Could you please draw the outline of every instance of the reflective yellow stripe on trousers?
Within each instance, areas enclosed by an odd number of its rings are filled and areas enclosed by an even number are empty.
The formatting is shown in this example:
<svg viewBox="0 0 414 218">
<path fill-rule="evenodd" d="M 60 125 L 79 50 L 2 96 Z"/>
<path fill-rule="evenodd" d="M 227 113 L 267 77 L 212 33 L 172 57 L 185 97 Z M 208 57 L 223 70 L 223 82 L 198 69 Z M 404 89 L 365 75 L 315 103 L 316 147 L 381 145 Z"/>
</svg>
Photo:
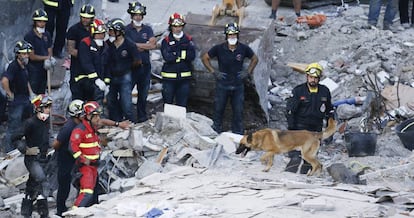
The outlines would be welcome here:
<svg viewBox="0 0 414 218">
<path fill-rule="evenodd" d="M 94 194 L 93 193 L 93 189 L 80 189 L 80 193 Z"/>
<path fill-rule="evenodd" d="M 74 78 L 75 82 L 76 82 L 84 78 L 90 78 L 90 79 L 98 77 L 98 75 L 95 71 L 95 73 L 93 73 L 85 75 L 80 75 Z"/>
<path fill-rule="evenodd" d="M 165 78 L 177 78 L 177 73 L 173 73 L 161 72 L 161 76 Z M 181 72 L 181 77 L 187 77 L 191 76 L 191 72 L 187 71 L 189 72 Z"/>
</svg>

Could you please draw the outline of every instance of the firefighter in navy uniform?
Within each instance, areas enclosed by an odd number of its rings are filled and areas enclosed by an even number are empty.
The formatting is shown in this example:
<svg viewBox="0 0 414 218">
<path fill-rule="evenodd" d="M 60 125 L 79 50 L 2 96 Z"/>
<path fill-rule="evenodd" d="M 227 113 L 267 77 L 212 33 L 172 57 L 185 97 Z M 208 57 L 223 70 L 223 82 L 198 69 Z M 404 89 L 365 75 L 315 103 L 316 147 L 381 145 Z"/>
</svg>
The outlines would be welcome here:
<svg viewBox="0 0 414 218">
<path fill-rule="evenodd" d="M 125 31 L 125 36 L 130 39 L 134 42 L 141 57 L 142 61 L 142 67 L 138 68 L 132 72 L 132 76 L 133 82 L 131 89 L 133 89 L 136 83 L 138 93 L 137 106 L 137 122 L 143 122 L 147 120 L 148 116 L 146 111 L 146 107 L 148 92 L 150 88 L 151 70 L 150 54 L 150 50 L 155 49 L 156 47 L 156 39 L 153 32 L 153 29 L 149 26 L 143 23 L 144 16 L 147 14 L 146 7 L 142 4 L 138 2 L 130 2 L 127 12 L 131 15 L 131 23 L 126 26 Z"/>
<path fill-rule="evenodd" d="M 251 75 L 258 62 L 258 58 L 250 47 L 238 41 L 240 31 L 237 23 L 230 23 L 225 26 L 224 32 L 226 41 L 227 42 L 216 45 L 203 55 L 202 60 L 203 64 L 210 72 L 215 74 L 216 78 L 216 86 L 214 103 L 213 128 L 218 133 L 222 132 L 222 122 L 225 109 L 228 99 L 230 99 L 233 114 L 232 119 L 231 129 L 233 133 L 242 134 L 244 133 L 243 117 L 244 99 L 244 80 L 250 75 Z M 211 58 L 217 58 L 219 69 L 215 71 L 210 62 Z M 248 68 L 243 70 L 243 65 L 245 58 L 251 59 Z"/>
<path fill-rule="evenodd" d="M 28 72 L 27 67 L 29 60 L 29 55 L 32 51 L 32 45 L 25 41 L 18 41 L 15 46 L 14 50 L 15 56 L 15 60 L 10 63 L 7 69 L 2 76 L 2 86 L 6 94 L 7 101 L 8 119 L 6 135 L 2 144 L 3 152 L 7 153 L 13 150 L 11 142 L 11 136 L 15 134 L 19 129 L 23 121 L 31 116 L 33 112 L 33 109 L 29 97 L 33 94 L 28 79 Z"/>
<path fill-rule="evenodd" d="M 52 39 L 55 31 L 55 36 L 53 48 L 53 55 L 58 58 L 63 58 L 62 50 L 65 44 L 66 32 L 68 26 L 70 15 L 71 9 L 74 4 L 74 0 L 43 0 L 44 9 L 49 16 L 49 21 L 46 26 L 46 30 L 50 33 Z"/>
<path fill-rule="evenodd" d="M 69 28 L 67 32 L 67 49 L 69 54 L 71 58 L 70 67 L 70 75 L 71 73 L 70 82 L 70 87 L 72 94 L 75 93 L 77 88 L 76 85 L 74 87 L 74 78 L 79 74 L 80 66 L 78 56 L 78 48 L 80 43 L 82 39 L 90 35 L 90 27 L 94 19 L 95 15 L 95 10 L 93 6 L 89 4 L 86 4 L 81 7 L 80 14 L 80 21 Z M 78 96 L 72 96 L 72 99 L 78 99 Z"/>
<path fill-rule="evenodd" d="M 38 9 L 34 11 L 32 16 L 33 24 L 33 28 L 25 35 L 24 40 L 30 43 L 33 47 L 33 52 L 30 53 L 29 60 L 28 68 L 29 74 L 29 81 L 32 89 L 35 94 L 45 94 L 47 86 L 46 82 L 47 80 L 47 69 L 51 69 L 56 62 L 56 61 L 52 56 L 52 40 L 49 32 L 44 28 L 48 21 L 48 14 L 42 9 Z"/>
<path fill-rule="evenodd" d="M 177 13 L 173 13 L 170 17 L 168 22 L 170 33 L 162 40 L 161 51 L 164 61 L 161 73 L 162 79 L 162 94 L 164 103 L 173 104 L 175 99 L 175 105 L 186 107 L 190 90 L 190 80 L 192 77 L 192 62 L 195 58 L 195 48 L 191 36 L 183 32 L 183 29 L 186 23 L 183 16 Z"/>
<path fill-rule="evenodd" d="M 85 102 L 83 106 L 84 117 L 81 123 L 76 126 L 71 135 L 70 140 L 70 146 L 76 166 L 81 174 L 80 183 L 80 188 L 79 193 L 74 203 L 74 208 L 81 207 L 88 207 L 95 203 L 97 198 L 97 193 L 94 192 L 98 176 L 98 168 L 101 148 L 99 142 L 99 138 L 96 131 L 99 129 L 100 117 L 102 110 L 99 104 L 95 101 Z"/>
<path fill-rule="evenodd" d="M 26 184 L 25 197 L 22 201 L 21 214 L 25 217 L 31 217 L 35 200 L 37 203 L 37 210 L 41 218 L 42 217 L 49 217 L 48 205 L 47 198 L 49 194 L 48 184 L 45 170 L 47 162 L 47 154 L 49 147 L 49 122 L 50 108 L 52 103 L 52 99 L 46 95 L 37 95 L 32 101 L 35 109 L 35 115 L 24 122 L 23 130 L 12 136 L 13 145 L 24 155 L 24 163 L 29 173 L 29 178 Z M 21 140 L 24 135 L 25 140 Z"/>
<path fill-rule="evenodd" d="M 305 130 L 318 132 L 322 132 L 323 120 L 333 116 L 333 107 L 331 101 L 331 94 L 329 90 L 326 86 L 319 84 L 323 69 L 321 65 L 317 63 L 311 63 L 305 70 L 307 80 L 308 81 L 295 87 L 292 91 L 292 97 L 288 98 L 287 103 L 287 112 L 286 114 L 289 130 Z M 296 173 L 302 161 L 301 155 L 300 151 L 291 151 L 287 154 L 291 159 L 287 165 L 285 171 Z M 303 160 L 302 166 L 300 169 L 300 174 L 305 174 L 311 169 L 311 165 L 307 162 Z"/>
<path fill-rule="evenodd" d="M 69 142 L 71 134 L 73 130 L 77 125 L 81 123 L 81 117 L 83 113 L 83 107 L 84 101 L 76 99 L 69 104 L 68 108 L 68 112 L 70 119 L 65 124 L 59 132 L 55 141 L 53 142 L 52 147 L 57 151 L 58 175 L 58 187 L 56 203 L 57 205 L 57 211 L 56 215 L 61 216 L 63 212 L 67 211 L 66 202 L 70 191 L 70 187 L 72 178 L 71 173 L 75 160 L 73 159 L 72 154 L 69 148 Z"/>
<path fill-rule="evenodd" d="M 106 70 L 108 74 L 108 79 L 110 76 L 110 84 L 109 92 L 107 96 L 109 114 L 109 118 L 116 121 L 120 121 L 126 119 L 135 122 L 133 110 L 131 90 L 132 82 L 132 70 L 135 70 L 141 66 L 142 61 L 135 44 L 127 38 L 125 38 L 125 24 L 120 18 L 112 22 L 110 27 L 113 29 L 116 40 L 111 43 L 108 50 L 109 55 L 108 60 L 108 67 Z"/>
<path fill-rule="evenodd" d="M 74 82 L 73 86 L 77 88 L 72 89 L 72 98 L 87 101 L 98 101 L 102 105 L 104 97 L 104 92 L 106 88 L 106 84 L 104 82 L 104 64 L 107 57 L 107 47 L 105 42 L 104 44 L 105 31 L 106 33 L 105 24 L 100 20 L 95 18 L 90 28 L 90 36 L 83 38 L 79 44 L 78 53 L 79 65 L 79 73 L 74 78 Z"/>
</svg>

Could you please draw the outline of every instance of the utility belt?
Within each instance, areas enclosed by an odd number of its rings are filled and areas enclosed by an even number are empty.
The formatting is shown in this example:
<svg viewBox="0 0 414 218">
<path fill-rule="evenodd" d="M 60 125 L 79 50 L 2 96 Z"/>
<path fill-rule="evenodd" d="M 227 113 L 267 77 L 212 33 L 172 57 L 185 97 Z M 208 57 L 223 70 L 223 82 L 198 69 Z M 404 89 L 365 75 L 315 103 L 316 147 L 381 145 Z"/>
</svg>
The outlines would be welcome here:
<svg viewBox="0 0 414 218">
<path fill-rule="evenodd" d="M 77 82 L 82 79 L 87 78 L 91 79 L 99 77 L 98 76 L 98 75 L 95 71 L 94 73 L 79 75 L 74 78 L 75 82 Z"/>
<path fill-rule="evenodd" d="M 178 78 L 178 74 L 181 78 L 191 77 L 191 71 L 187 71 L 187 72 L 174 73 L 166 72 L 161 72 L 161 75 L 163 78 L 174 79 Z"/>
</svg>

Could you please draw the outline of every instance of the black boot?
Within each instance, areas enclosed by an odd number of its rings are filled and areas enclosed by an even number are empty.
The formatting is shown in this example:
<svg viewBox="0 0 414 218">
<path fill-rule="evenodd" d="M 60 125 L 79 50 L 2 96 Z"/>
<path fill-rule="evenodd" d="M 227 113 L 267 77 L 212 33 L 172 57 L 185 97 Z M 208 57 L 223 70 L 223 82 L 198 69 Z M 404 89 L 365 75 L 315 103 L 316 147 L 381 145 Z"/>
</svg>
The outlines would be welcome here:
<svg viewBox="0 0 414 218">
<path fill-rule="evenodd" d="M 37 200 L 37 210 L 41 218 L 44 218 L 49 217 L 48 204 L 47 199 L 39 199 L 41 200 Z"/>
<path fill-rule="evenodd" d="M 276 10 L 271 10 L 271 15 L 268 17 L 271 19 L 276 19 Z"/>
<path fill-rule="evenodd" d="M 290 161 L 287 165 L 285 169 L 285 171 L 295 173 L 298 171 L 298 168 L 301 163 L 302 160 L 300 156 L 300 151 L 291 151 L 289 152 L 288 153 L 288 157 L 290 157 Z"/>
<path fill-rule="evenodd" d="M 26 197 L 22 199 L 21 210 L 21 215 L 26 218 L 27 217 L 31 217 L 33 209 L 33 203 L 31 199 L 27 196 Z"/>
<path fill-rule="evenodd" d="M 303 164 L 302 165 L 300 170 L 300 174 L 307 174 L 310 169 L 311 171 L 312 167 L 308 162 L 304 160 Z"/>
</svg>

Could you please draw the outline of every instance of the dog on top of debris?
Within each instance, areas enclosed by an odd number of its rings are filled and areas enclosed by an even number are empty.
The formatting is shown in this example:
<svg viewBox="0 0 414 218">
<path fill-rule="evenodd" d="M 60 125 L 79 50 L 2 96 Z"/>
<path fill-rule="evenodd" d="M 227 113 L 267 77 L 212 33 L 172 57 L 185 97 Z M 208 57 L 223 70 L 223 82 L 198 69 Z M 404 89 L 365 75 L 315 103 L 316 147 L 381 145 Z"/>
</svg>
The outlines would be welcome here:
<svg viewBox="0 0 414 218">
<path fill-rule="evenodd" d="M 274 155 L 288 152 L 292 150 L 301 150 L 302 158 L 311 164 L 312 170 L 306 175 L 311 176 L 318 172 L 319 174 L 322 170 L 322 164 L 317 160 L 317 155 L 320 145 L 320 141 L 328 138 L 336 132 L 336 122 L 332 117 L 328 121 L 328 127 L 322 132 L 315 132 L 304 130 L 283 130 L 266 128 L 243 136 L 235 153 L 238 154 L 242 153 L 242 158 L 251 150 L 262 150 L 266 153 L 260 158 L 261 162 L 267 167 L 262 171 L 268 172 L 273 164 Z"/>
</svg>

